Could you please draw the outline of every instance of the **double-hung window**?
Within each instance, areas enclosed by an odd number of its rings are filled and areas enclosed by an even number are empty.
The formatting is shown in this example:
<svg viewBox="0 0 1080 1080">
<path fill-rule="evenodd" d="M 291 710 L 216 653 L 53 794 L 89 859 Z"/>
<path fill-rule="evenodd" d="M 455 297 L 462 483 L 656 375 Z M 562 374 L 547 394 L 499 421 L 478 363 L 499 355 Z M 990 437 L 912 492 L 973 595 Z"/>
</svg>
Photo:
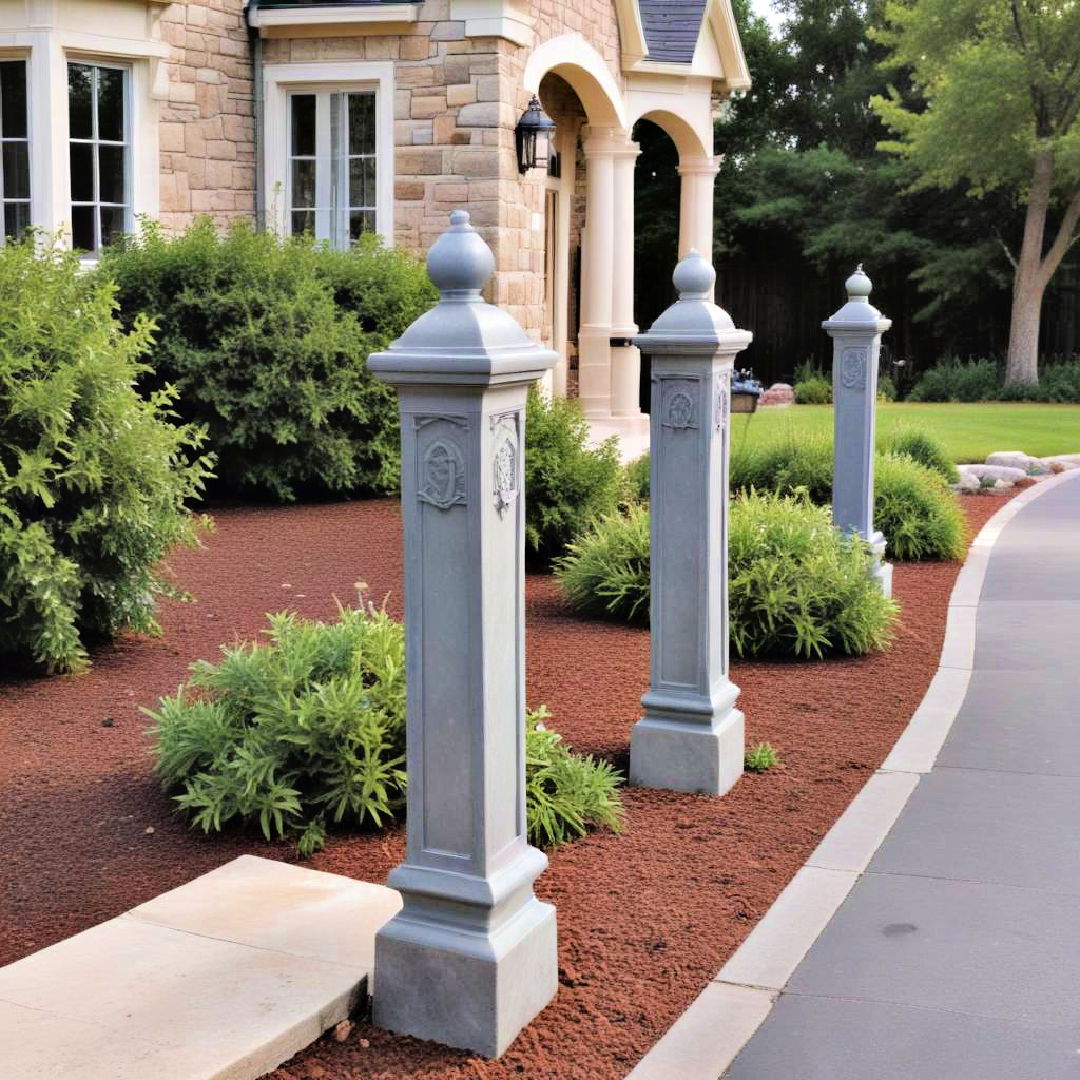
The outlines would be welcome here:
<svg viewBox="0 0 1080 1080">
<path fill-rule="evenodd" d="M 68 63 L 69 144 L 72 239 L 75 249 L 96 253 L 131 226 L 130 69 L 120 66 L 79 62 Z"/>
<path fill-rule="evenodd" d="M 288 94 L 288 162 L 287 185 L 288 229 L 294 234 L 308 233 L 336 248 L 346 248 L 364 233 L 378 230 L 378 176 L 376 92 L 372 91 L 318 91 L 295 91 Z"/>
<path fill-rule="evenodd" d="M 27 64 L 25 60 L 0 61 L 0 155 L 2 162 L 0 169 L 0 198 L 3 208 L 3 238 L 15 238 L 24 234 L 31 222 L 30 149 L 27 94 Z"/>
</svg>

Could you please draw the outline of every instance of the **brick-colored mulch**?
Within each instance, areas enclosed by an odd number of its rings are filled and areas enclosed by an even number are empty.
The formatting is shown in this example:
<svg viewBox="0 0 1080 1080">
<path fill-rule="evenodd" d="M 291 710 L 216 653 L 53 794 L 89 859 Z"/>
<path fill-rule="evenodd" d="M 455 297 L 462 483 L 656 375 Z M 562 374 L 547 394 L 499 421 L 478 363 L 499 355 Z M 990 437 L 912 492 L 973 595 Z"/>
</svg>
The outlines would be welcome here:
<svg viewBox="0 0 1080 1080">
<path fill-rule="evenodd" d="M 894 592 L 903 605 L 902 627 L 891 651 L 865 659 L 793 664 L 735 663 L 750 741 L 768 740 L 782 753 L 783 768 L 763 776 L 747 776 L 723 799 L 628 789 L 628 822 L 623 835 L 595 834 L 555 852 L 536 891 L 559 908 L 561 984 L 559 996 L 496 1063 L 384 1033 L 361 1021 L 342 1044 L 326 1038 L 275 1072 L 275 1080 L 363 1078 L 617 1080 L 648 1050 L 722 966 L 883 758 L 917 706 L 937 665 L 948 600 L 959 563 L 895 567 Z M 351 601 L 359 579 L 400 618 L 402 565 L 398 505 L 389 500 L 279 508 L 220 508 L 204 551 L 178 554 L 173 565 L 198 602 L 164 604 L 161 639 L 131 637 L 97 653 L 89 675 L 44 679 L 0 678 L 0 962 L 5 964 L 121 912 L 245 852 L 291 860 L 292 850 L 240 836 L 204 839 L 175 817 L 151 776 L 146 721 L 138 711 L 183 682 L 189 660 L 215 656 L 219 642 L 255 636 L 264 626 L 264 613 L 289 607 L 306 616 L 332 617 L 335 597 Z M 566 610 L 552 578 L 528 577 L 528 700 L 549 705 L 556 726 L 573 746 L 627 765 L 629 735 L 648 676 L 648 633 L 580 619 Z M 380 882 L 403 855 L 403 830 L 337 837 L 313 861 L 314 867 Z M 969 496 L 961 500 L 974 531 L 1005 502 L 1002 498 Z"/>
</svg>

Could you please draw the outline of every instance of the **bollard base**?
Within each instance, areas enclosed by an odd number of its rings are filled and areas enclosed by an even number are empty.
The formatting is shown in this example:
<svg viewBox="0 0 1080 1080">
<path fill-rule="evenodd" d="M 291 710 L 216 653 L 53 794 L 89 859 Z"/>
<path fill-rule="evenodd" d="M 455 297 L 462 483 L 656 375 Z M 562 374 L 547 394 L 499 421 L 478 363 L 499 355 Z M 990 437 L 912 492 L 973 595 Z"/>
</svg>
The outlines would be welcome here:
<svg viewBox="0 0 1080 1080">
<path fill-rule="evenodd" d="M 521 1030 L 554 998 L 558 985 L 556 914 L 554 906 L 532 899 L 493 931 L 472 933 L 402 912 L 382 927 L 375 939 L 374 1023 L 395 1033 L 438 1042 L 496 1059 L 505 1052 Z"/>
<path fill-rule="evenodd" d="M 882 533 L 878 532 L 873 535 L 870 541 L 874 556 L 874 566 L 871 575 L 885 596 L 890 598 L 892 594 L 892 585 L 893 569 L 892 564 L 885 561 L 885 557 L 887 542 Z"/>
<path fill-rule="evenodd" d="M 704 724 L 646 716 L 632 728 L 630 780 L 633 786 L 662 788 L 680 792 L 722 795 L 732 787 L 743 773 L 745 752 L 745 726 L 742 712 L 732 709 L 709 724 Z"/>
</svg>

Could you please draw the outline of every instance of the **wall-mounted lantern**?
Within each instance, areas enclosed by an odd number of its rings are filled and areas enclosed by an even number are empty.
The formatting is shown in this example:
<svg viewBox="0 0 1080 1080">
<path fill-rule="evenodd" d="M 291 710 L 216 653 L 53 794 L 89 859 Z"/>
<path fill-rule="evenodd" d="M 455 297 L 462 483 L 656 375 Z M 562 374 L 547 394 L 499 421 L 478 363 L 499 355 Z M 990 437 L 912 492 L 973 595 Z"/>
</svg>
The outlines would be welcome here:
<svg viewBox="0 0 1080 1080">
<path fill-rule="evenodd" d="M 556 127 L 555 123 L 544 111 L 538 98 L 534 96 L 516 125 L 515 138 L 519 172 L 524 173 L 533 168 L 546 169 L 548 164 L 549 142 Z"/>
</svg>

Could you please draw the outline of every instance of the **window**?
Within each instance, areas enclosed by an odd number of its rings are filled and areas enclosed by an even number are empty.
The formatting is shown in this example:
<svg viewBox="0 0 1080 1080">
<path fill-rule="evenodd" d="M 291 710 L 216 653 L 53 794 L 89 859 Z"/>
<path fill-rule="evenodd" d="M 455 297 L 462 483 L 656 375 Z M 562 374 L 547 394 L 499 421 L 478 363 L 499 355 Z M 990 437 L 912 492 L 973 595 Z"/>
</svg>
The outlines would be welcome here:
<svg viewBox="0 0 1080 1080">
<path fill-rule="evenodd" d="M 31 223 L 30 155 L 27 98 L 27 65 L 24 60 L 0 61 L 0 146 L 2 150 L 2 166 L 0 170 L 0 197 L 3 207 L 3 236 L 13 238 L 22 235 Z"/>
<path fill-rule="evenodd" d="M 74 248 L 97 253 L 119 234 L 130 229 L 130 154 L 128 117 L 129 71 L 122 67 L 83 63 L 68 63 L 68 76 L 72 239 Z"/>
<path fill-rule="evenodd" d="M 378 184 L 375 91 L 321 91 L 317 92 L 294 92 L 288 95 L 288 137 L 289 161 L 287 189 L 288 227 L 293 234 L 309 233 L 337 248 L 346 248 L 363 233 L 378 229 Z"/>
</svg>

